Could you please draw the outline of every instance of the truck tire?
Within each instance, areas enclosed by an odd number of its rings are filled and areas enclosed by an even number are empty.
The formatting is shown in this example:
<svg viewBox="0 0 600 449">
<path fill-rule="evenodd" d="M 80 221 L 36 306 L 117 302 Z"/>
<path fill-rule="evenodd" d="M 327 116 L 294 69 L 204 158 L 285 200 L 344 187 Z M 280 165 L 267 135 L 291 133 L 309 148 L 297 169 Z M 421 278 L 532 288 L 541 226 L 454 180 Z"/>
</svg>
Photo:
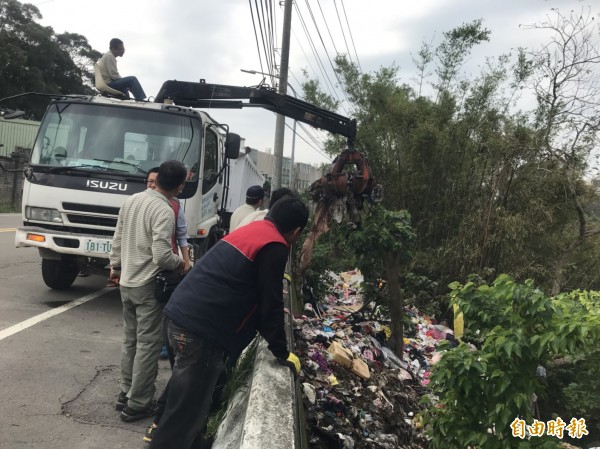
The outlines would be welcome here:
<svg viewBox="0 0 600 449">
<path fill-rule="evenodd" d="M 204 242 L 203 243 L 204 248 L 203 249 L 203 254 L 205 253 L 209 250 L 216 244 L 219 239 L 218 240 L 217 232 L 216 228 L 213 227 L 209 232 L 208 236 L 206 237 Z"/>
<path fill-rule="evenodd" d="M 192 241 L 193 245 L 193 249 L 190 253 L 193 264 L 198 260 L 219 240 L 217 230 L 214 226 L 209 232 L 206 238 L 202 239 L 196 239 Z"/>
<path fill-rule="evenodd" d="M 59 260 L 42 258 L 42 276 L 45 284 L 49 287 L 56 290 L 64 290 L 69 288 L 73 283 L 78 275 L 79 269 L 77 265 L 74 261 L 61 259 Z"/>
</svg>

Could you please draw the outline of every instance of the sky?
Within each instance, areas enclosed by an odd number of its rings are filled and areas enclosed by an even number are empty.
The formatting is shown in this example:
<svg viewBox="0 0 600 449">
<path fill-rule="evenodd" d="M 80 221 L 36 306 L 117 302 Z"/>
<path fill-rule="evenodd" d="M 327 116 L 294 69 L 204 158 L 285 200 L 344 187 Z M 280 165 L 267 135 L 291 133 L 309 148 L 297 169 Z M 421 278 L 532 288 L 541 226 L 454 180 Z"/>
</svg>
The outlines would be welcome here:
<svg viewBox="0 0 600 449">
<path fill-rule="evenodd" d="M 589 7 L 599 21 L 600 2 L 595 0 L 296 0 L 291 23 L 289 84 L 300 94 L 304 70 L 313 78 L 318 78 L 325 91 L 343 100 L 343 95 L 338 92 L 330 61 L 337 53 L 348 53 L 353 61 L 358 61 L 363 73 L 369 73 L 394 65 L 399 67 L 399 82 L 414 84 L 415 69 L 411 56 L 418 52 L 423 41 L 439 43 L 443 32 L 482 17 L 484 26 L 491 31 L 491 40 L 475 48 L 466 69 L 477 72 L 487 56 L 497 56 L 520 47 L 538 48 L 547 36 L 523 26 L 540 22 L 557 7 L 563 13 Z M 32 0 L 43 16 L 41 24 L 52 27 L 57 34 L 65 31 L 84 35 L 95 50 L 106 52 L 110 38 L 117 37 L 124 41 L 126 52 L 117 62 L 121 76 L 136 75 L 148 96 L 155 96 L 164 81 L 172 79 L 244 86 L 259 85 L 264 76 L 245 73 L 239 69 L 271 72 L 263 54 L 259 58 L 253 22 L 257 24 L 257 11 L 250 5 L 273 4 L 276 12 L 273 21 L 275 48 L 280 49 L 283 18 L 283 1 L 205 0 L 106 0 L 95 2 L 76 0 Z M 258 108 L 232 111 L 219 109 L 208 112 L 218 121 L 229 124 L 231 130 L 245 138 L 245 145 L 264 151 L 274 147 L 275 114 Z M 298 128 L 294 157 L 295 161 L 316 164 L 331 161 L 321 150 L 325 134 L 304 125 L 308 132 Z M 290 157 L 292 149 L 292 120 L 288 119 L 285 135 L 284 156 Z M 336 112 L 351 116 L 351 111 L 346 108 Z M 278 66 L 280 54 L 274 56 Z"/>
</svg>

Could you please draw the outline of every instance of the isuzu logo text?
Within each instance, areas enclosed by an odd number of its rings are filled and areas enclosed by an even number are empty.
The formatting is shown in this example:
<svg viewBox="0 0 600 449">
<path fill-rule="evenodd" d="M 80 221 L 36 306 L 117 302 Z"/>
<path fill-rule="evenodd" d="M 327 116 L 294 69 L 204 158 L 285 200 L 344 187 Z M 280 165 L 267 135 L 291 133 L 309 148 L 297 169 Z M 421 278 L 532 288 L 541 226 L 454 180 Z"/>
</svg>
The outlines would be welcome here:
<svg viewBox="0 0 600 449">
<path fill-rule="evenodd" d="M 87 180 L 86 187 L 97 189 L 110 190 L 127 191 L 127 183 L 122 183 L 110 181 L 91 180 Z"/>
</svg>

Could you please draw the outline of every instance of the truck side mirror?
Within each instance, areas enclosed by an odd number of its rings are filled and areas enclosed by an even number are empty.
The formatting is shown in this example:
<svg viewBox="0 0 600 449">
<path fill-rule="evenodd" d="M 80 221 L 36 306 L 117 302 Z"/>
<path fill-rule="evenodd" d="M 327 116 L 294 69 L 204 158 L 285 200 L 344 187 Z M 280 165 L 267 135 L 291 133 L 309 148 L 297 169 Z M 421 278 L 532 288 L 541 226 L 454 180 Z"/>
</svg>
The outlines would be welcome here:
<svg viewBox="0 0 600 449">
<path fill-rule="evenodd" d="M 240 135 L 233 133 L 229 132 L 226 137 L 225 150 L 225 157 L 228 159 L 238 159 L 239 155 L 241 143 L 241 139 Z"/>
</svg>

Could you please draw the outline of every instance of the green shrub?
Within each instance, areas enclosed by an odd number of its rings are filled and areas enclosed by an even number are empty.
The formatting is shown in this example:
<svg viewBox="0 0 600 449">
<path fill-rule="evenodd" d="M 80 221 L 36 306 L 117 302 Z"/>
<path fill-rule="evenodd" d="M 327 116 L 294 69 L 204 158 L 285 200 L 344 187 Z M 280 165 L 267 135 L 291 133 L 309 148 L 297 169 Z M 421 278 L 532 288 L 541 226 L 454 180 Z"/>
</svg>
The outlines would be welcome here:
<svg viewBox="0 0 600 449">
<path fill-rule="evenodd" d="M 519 285 L 506 275 L 500 275 L 491 285 L 483 284 L 478 286 L 471 282 L 464 285 L 451 283 L 451 305 L 456 304 L 464 314 L 465 336 L 480 342 L 478 348 L 462 342 L 457 348 L 447 351 L 433 370 L 430 387 L 438 402 L 423 413 L 423 417 L 434 448 L 464 448 L 469 447 L 486 449 L 532 447 L 554 447 L 561 441 L 554 437 L 532 437 L 529 441 L 513 437 L 510 425 L 515 418 L 523 419 L 529 426 L 533 420 L 532 407 L 535 394 L 543 394 L 543 378 L 536 376 L 537 366 L 548 366 L 553 357 L 582 354 L 597 346 L 600 339 L 600 317 L 598 308 L 582 299 L 587 295 L 583 293 L 563 294 L 553 298 L 548 297 L 529 280 Z"/>
</svg>

